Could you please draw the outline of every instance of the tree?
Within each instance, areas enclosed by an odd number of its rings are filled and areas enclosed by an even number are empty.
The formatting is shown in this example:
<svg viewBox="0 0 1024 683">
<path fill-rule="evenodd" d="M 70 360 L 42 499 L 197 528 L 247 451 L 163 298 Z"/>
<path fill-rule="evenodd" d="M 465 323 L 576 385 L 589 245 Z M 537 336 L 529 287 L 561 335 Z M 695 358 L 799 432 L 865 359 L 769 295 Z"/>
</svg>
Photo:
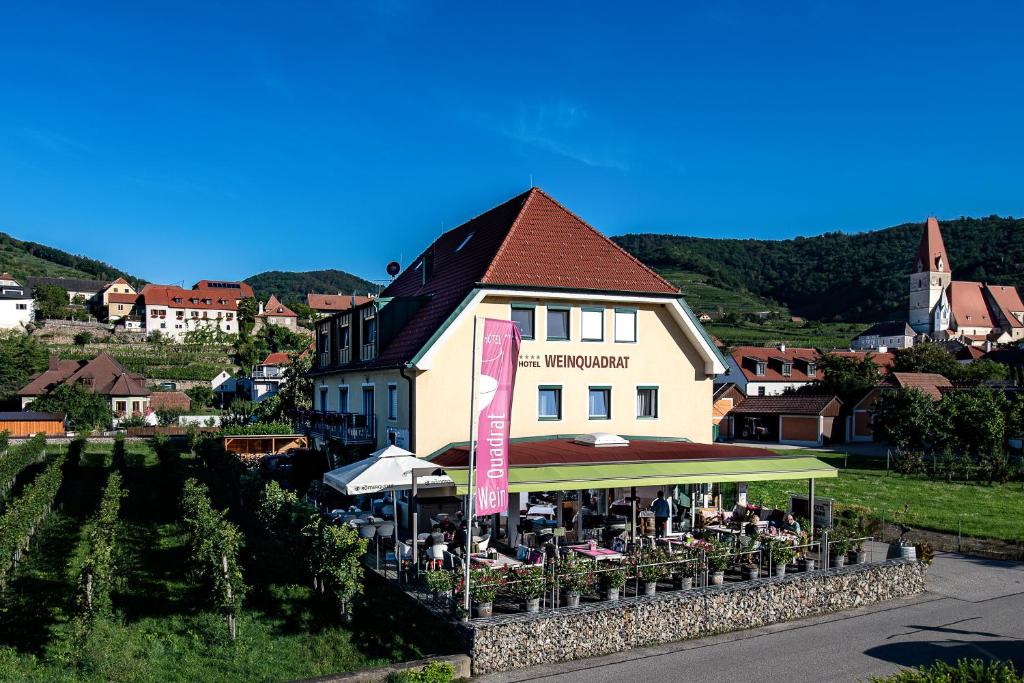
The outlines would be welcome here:
<svg viewBox="0 0 1024 683">
<path fill-rule="evenodd" d="M 1002 452 L 1006 431 L 1006 416 L 1010 409 L 1010 405 L 1004 394 L 986 389 L 974 389 L 946 392 L 938 404 L 937 411 L 940 421 L 949 426 L 946 443 L 952 451 L 978 456 L 983 454 Z"/>
<path fill-rule="evenodd" d="M 940 345 L 931 343 L 915 344 L 909 348 L 896 350 L 892 369 L 897 372 L 932 373 L 940 374 L 950 379 L 958 378 L 961 371 L 960 365 L 953 356 Z"/>
<path fill-rule="evenodd" d="M 213 403 L 216 397 L 214 390 L 210 387 L 205 385 L 198 385 L 189 389 L 185 392 L 195 406 L 202 408 L 210 407 Z"/>
<path fill-rule="evenodd" d="M 113 416 L 109 400 L 102 396 L 89 391 L 77 384 L 62 384 L 49 393 L 34 400 L 31 405 L 33 410 L 55 413 L 65 413 L 73 429 L 77 431 L 89 431 L 96 428 L 103 428 L 110 424 Z"/>
<path fill-rule="evenodd" d="M 84 330 L 75 334 L 73 340 L 75 345 L 83 347 L 92 342 L 93 338 L 93 334 L 89 330 Z"/>
<path fill-rule="evenodd" d="M 799 393 L 836 394 L 844 404 L 852 405 L 852 401 L 858 398 L 877 384 L 879 380 L 878 366 L 873 359 L 873 354 L 867 354 L 863 360 L 826 353 L 819 357 L 817 363 L 818 370 L 822 373 L 822 379 L 800 388 Z"/>
<path fill-rule="evenodd" d="M 7 400 L 26 384 L 33 375 L 47 368 L 49 354 L 47 348 L 34 337 L 15 330 L 0 331 L 0 400 Z"/>
<path fill-rule="evenodd" d="M 916 389 L 911 389 L 904 391 L 886 391 L 875 402 L 874 432 L 876 440 L 887 442 L 901 450 L 928 450 L 935 444 L 945 442 L 948 436 L 948 430 L 930 397 Z"/>
<path fill-rule="evenodd" d="M 307 375 L 311 368 L 311 354 L 292 353 L 289 357 L 290 361 L 284 370 L 284 381 L 278 394 L 281 399 L 281 414 L 288 416 L 299 410 L 307 410 L 312 407 L 313 379 Z"/>
<path fill-rule="evenodd" d="M 230 404 L 229 409 L 229 413 L 225 421 L 229 425 L 246 425 L 250 423 L 252 418 L 256 412 L 256 404 L 251 401 L 242 399 L 237 399 Z"/>
<path fill-rule="evenodd" d="M 36 316 L 41 319 L 56 319 L 69 317 L 69 296 L 66 290 L 56 285 L 48 284 L 42 284 L 34 288 L 34 293 Z"/>
<path fill-rule="evenodd" d="M 318 316 L 317 312 L 306 304 L 301 302 L 292 302 L 287 304 L 296 314 L 298 318 L 298 324 L 304 327 L 311 328 Z"/>
<path fill-rule="evenodd" d="M 283 326 L 277 325 L 267 325 L 262 328 L 257 336 L 257 341 L 262 342 L 259 346 L 267 348 L 270 352 L 293 351 L 301 351 L 310 345 L 310 338 L 306 335 L 291 330 Z"/>
<path fill-rule="evenodd" d="M 237 312 L 239 327 L 239 334 L 246 337 L 250 335 L 259 311 L 259 304 L 255 298 L 248 297 L 238 301 Z"/>
<path fill-rule="evenodd" d="M 965 380 L 983 381 L 986 380 L 1004 380 L 1009 378 L 1010 374 L 1010 369 L 1007 365 L 985 358 L 964 365 L 960 365 L 958 378 Z"/>
<path fill-rule="evenodd" d="M 362 558 L 366 552 L 368 541 L 360 538 L 357 532 L 346 525 L 338 526 L 332 524 L 319 514 L 310 518 L 303 531 L 308 547 L 308 562 L 310 571 L 314 578 L 314 585 L 322 592 L 328 590 L 333 594 L 341 614 L 348 618 L 348 607 L 352 598 L 363 590 L 363 567 Z"/>
</svg>

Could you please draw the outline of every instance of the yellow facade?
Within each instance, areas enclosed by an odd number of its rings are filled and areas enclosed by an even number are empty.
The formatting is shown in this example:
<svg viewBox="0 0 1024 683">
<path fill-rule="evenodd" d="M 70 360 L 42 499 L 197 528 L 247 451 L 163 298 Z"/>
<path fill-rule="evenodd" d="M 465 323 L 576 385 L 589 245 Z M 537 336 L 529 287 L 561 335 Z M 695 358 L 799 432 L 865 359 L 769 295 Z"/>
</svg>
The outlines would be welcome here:
<svg viewBox="0 0 1024 683">
<path fill-rule="evenodd" d="M 515 438 L 607 432 L 628 437 L 683 438 L 706 444 L 712 441 L 711 410 L 713 389 L 706 348 L 702 353 L 692 332 L 678 322 L 678 302 L 670 298 L 557 294 L 512 295 L 492 290 L 475 299 L 438 337 L 418 368 L 404 370 L 415 384 L 415 422 L 412 439 L 403 444 L 410 426 L 409 383 L 398 370 L 331 373 L 314 379 L 314 406 L 339 411 L 339 385 L 348 387 L 348 411 L 362 413 L 362 386 L 373 386 L 378 446 L 387 443 L 389 429 L 399 434 L 399 443 L 424 457 L 469 438 L 473 316 L 510 320 L 513 305 L 531 307 L 534 312 L 534 338 L 522 341 L 514 396 L 511 435 Z M 547 309 L 569 312 L 569 340 L 548 340 Z M 539 388 L 558 388 L 561 395 L 559 419 L 544 419 L 539 413 Z M 603 310 L 601 341 L 582 341 L 582 310 Z M 618 308 L 628 320 L 630 310 L 636 313 L 636 342 L 615 342 L 615 313 Z M 610 418 L 592 419 L 589 410 L 590 388 L 610 390 Z M 656 392 L 656 416 L 638 416 L 638 389 L 642 388 L 648 394 Z M 397 415 L 389 420 L 388 384 L 398 388 Z"/>
</svg>

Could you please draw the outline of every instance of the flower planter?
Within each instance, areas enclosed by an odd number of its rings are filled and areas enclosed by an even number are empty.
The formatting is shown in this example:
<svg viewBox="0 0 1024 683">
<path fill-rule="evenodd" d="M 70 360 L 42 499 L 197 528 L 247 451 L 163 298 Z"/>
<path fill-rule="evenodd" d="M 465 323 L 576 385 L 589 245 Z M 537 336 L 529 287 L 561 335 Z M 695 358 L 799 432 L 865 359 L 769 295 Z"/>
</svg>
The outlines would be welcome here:
<svg viewBox="0 0 1024 683">
<path fill-rule="evenodd" d="M 803 570 L 809 572 L 815 570 L 816 563 L 815 559 L 811 558 L 804 558 L 799 562 Z"/>
<path fill-rule="evenodd" d="M 772 565 L 772 575 L 775 577 L 781 577 L 785 575 L 787 565 L 784 563 L 777 563 Z"/>
<path fill-rule="evenodd" d="M 830 555 L 830 566 L 834 568 L 840 568 L 845 566 L 846 562 L 846 554 L 840 554 L 836 555 Z"/>
<path fill-rule="evenodd" d="M 540 611 L 540 598 L 539 597 L 535 598 L 527 598 L 525 601 L 525 611 L 528 613 L 536 613 Z"/>
<path fill-rule="evenodd" d="M 564 591 L 563 598 L 564 606 L 573 608 L 578 607 L 580 599 L 580 595 L 578 592 L 570 591 Z"/>
<path fill-rule="evenodd" d="M 686 575 L 678 574 L 673 577 L 675 588 L 681 590 L 687 590 L 693 588 L 694 577 Z"/>
<path fill-rule="evenodd" d="M 620 596 L 620 590 L 617 586 L 613 588 L 607 588 L 605 592 L 605 596 L 606 600 L 611 601 L 618 601 Z"/>
<path fill-rule="evenodd" d="M 759 568 L 754 565 L 741 565 L 741 573 L 743 580 L 751 580 L 755 579 L 759 577 Z"/>
<path fill-rule="evenodd" d="M 720 586 L 724 584 L 724 571 L 714 571 L 709 574 L 709 585 L 716 586 Z"/>
<path fill-rule="evenodd" d="M 643 591 L 643 595 L 648 596 L 655 595 L 657 586 L 657 582 L 642 582 Z"/>
<path fill-rule="evenodd" d="M 887 555 L 887 559 L 905 559 L 916 560 L 917 558 L 916 548 L 912 545 L 906 545 L 900 542 L 889 544 Z"/>
<path fill-rule="evenodd" d="M 866 560 L 866 553 L 862 551 L 851 550 L 847 555 L 847 564 L 863 564 Z"/>
<path fill-rule="evenodd" d="M 492 616 L 493 608 L 493 602 L 474 602 L 473 607 L 474 615 L 479 618 L 486 618 Z"/>
</svg>

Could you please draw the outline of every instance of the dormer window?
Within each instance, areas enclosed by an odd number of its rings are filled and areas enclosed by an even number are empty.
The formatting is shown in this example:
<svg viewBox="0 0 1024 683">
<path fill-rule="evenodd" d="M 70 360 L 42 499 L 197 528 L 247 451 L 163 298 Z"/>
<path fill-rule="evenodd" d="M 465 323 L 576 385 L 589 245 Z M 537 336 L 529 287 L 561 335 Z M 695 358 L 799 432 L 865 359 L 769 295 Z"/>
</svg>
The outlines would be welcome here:
<svg viewBox="0 0 1024 683">
<path fill-rule="evenodd" d="M 766 363 L 763 361 L 759 361 L 755 363 L 755 374 L 759 376 L 765 375 L 766 369 Z"/>
<path fill-rule="evenodd" d="M 184 300 L 180 297 L 174 297 L 173 300 L 174 303 L 181 304 L 183 301 Z"/>
<path fill-rule="evenodd" d="M 475 233 L 471 231 L 460 243 L 456 249 L 456 253 L 461 251 L 470 241 L 473 237 Z"/>
<path fill-rule="evenodd" d="M 812 378 L 816 377 L 816 363 L 807 363 L 807 375 Z"/>
<path fill-rule="evenodd" d="M 782 375 L 787 377 L 792 375 L 792 363 L 786 362 L 782 364 Z"/>
</svg>

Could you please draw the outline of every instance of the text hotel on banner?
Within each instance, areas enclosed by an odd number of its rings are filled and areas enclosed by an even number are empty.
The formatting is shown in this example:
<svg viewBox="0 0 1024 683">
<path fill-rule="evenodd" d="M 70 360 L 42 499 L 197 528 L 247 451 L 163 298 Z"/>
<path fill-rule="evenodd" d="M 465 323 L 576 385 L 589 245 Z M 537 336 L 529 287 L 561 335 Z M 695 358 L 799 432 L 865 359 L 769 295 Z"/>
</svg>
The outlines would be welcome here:
<svg viewBox="0 0 1024 683">
<path fill-rule="evenodd" d="M 521 339 L 520 331 L 514 322 L 507 320 L 484 319 L 484 326 L 478 386 L 477 409 L 479 413 L 477 425 L 475 464 L 475 514 L 481 516 L 508 511 L 508 489 L 510 425 L 513 393 Z"/>
</svg>

